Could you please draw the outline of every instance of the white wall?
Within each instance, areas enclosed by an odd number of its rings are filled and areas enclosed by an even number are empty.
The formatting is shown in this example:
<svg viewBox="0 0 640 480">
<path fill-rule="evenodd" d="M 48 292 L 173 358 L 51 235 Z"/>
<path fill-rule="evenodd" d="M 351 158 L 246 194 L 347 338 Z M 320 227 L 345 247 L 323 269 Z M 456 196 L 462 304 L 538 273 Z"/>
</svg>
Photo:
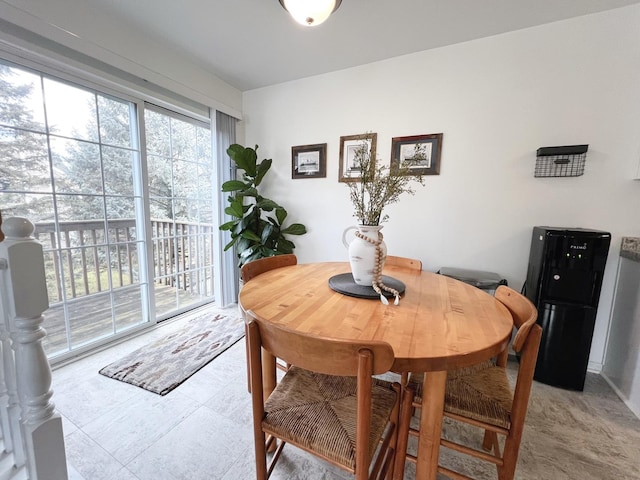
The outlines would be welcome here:
<svg viewBox="0 0 640 480">
<path fill-rule="evenodd" d="M 149 38 L 140 34 L 130 25 L 125 24 L 102 11 L 97 10 L 81 0 L 58 0 L 51 2 L 36 0 L 0 0 L 0 18 L 67 47 L 195 101 L 222 111 L 237 118 L 241 118 L 242 104 L 241 92 L 187 59 L 181 54 L 155 42 Z M 0 34 L 0 41 L 33 49 L 33 45 L 22 42 L 3 30 Z M 86 20 L 100 18 L 99 22 Z M 67 64 L 73 63 L 65 59 Z"/>
<path fill-rule="evenodd" d="M 338 183 L 339 137 L 373 131 L 378 134 L 378 155 L 382 162 L 389 163 L 392 137 L 443 132 L 441 175 L 426 178 L 426 186 L 387 209 L 390 219 L 383 230 L 390 254 L 420 258 L 428 271 L 447 266 L 497 271 L 519 290 L 525 279 L 532 226 L 537 225 L 590 228 L 611 231 L 613 238 L 602 292 L 589 365 L 596 370 L 601 367 L 612 297 L 621 236 L 640 236 L 640 182 L 633 181 L 640 155 L 640 6 L 633 6 L 411 55 L 243 93 L 245 144 L 260 144 L 259 157 L 274 158 L 274 167 L 265 184 L 265 193 L 288 208 L 291 220 L 305 223 L 310 233 L 294 239 L 300 261 L 347 260 L 340 238 L 344 227 L 355 223 L 346 185 Z M 533 174 L 537 147 L 589 143 L 585 175 L 571 178 L 537 178 Z M 291 179 L 291 146 L 327 142 L 327 179 Z"/>
<path fill-rule="evenodd" d="M 640 418 L 640 262 L 621 257 L 618 270 L 616 293 L 613 304 L 610 328 L 603 369 L 603 374 L 631 410 Z"/>
</svg>

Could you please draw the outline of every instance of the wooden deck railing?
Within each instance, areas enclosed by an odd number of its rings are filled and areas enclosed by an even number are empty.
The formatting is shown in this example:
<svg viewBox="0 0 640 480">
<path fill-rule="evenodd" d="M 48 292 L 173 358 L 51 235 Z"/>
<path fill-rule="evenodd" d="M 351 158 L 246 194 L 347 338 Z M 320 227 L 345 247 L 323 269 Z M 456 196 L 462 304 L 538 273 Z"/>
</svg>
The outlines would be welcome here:
<svg viewBox="0 0 640 480">
<path fill-rule="evenodd" d="M 212 278 L 213 272 L 213 238 L 214 226 L 210 224 L 200 224 L 185 222 L 173 222 L 165 220 L 151 220 L 154 258 L 155 283 L 172 286 L 191 293 L 207 295 L 206 291 L 200 291 L 204 282 Z"/>
<path fill-rule="evenodd" d="M 67 298 L 74 298 L 109 290 L 107 269 L 111 268 L 111 281 L 114 288 L 138 283 L 139 271 L 137 244 L 138 239 L 135 219 L 109 220 L 106 231 L 104 220 L 63 221 L 58 223 L 60 234 L 60 244 L 57 239 L 55 222 L 36 222 L 36 238 L 43 243 L 47 262 L 49 294 L 52 302 L 62 300 L 63 278 L 66 286 Z M 153 219 L 151 223 L 155 283 L 171 286 L 194 294 L 211 295 L 204 285 L 213 276 L 213 249 L 212 236 L 214 228 L 213 224 L 201 224 Z M 56 250 L 60 250 L 60 262 L 54 261 Z M 108 262 L 107 237 L 110 245 L 110 266 Z M 64 275 L 59 271 L 64 268 Z"/>
</svg>

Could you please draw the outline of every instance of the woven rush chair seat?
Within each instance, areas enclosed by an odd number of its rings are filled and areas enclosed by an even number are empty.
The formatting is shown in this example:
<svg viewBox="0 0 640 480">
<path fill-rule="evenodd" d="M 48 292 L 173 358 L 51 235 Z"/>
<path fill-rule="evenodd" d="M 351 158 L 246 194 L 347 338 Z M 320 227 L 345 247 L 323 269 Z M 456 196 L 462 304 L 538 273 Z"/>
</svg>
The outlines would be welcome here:
<svg viewBox="0 0 640 480">
<path fill-rule="evenodd" d="M 489 360 L 480 364 L 448 372 L 447 377 L 444 409 L 445 413 L 451 413 L 468 417 L 478 421 L 509 429 L 511 424 L 511 410 L 513 399 L 513 395 L 505 369 L 497 366 L 494 361 Z M 423 374 L 410 374 L 409 385 L 415 393 L 414 403 L 421 404 L 422 400 Z"/>
<path fill-rule="evenodd" d="M 343 377 L 320 374 L 292 366 L 280 382 L 265 404 L 265 416 L 262 423 L 263 430 L 280 438 L 286 442 L 304 449 L 313 451 L 331 461 L 344 466 L 348 470 L 355 471 L 356 461 L 356 426 L 357 384 L 356 377 Z M 369 442 L 369 458 L 372 458 L 388 423 L 397 400 L 397 395 L 390 382 L 376 379 L 372 388 L 372 407 Z"/>
<path fill-rule="evenodd" d="M 288 444 L 298 447 L 354 475 L 356 480 L 388 480 L 393 479 L 400 409 L 410 409 L 411 397 L 401 398 L 401 386 L 398 382 L 390 383 L 376 377 L 388 372 L 394 361 L 393 349 L 388 343 L 376 341 L 351 341 L 314 335 L 297 331 L 260 318 L 248 310 L 245 314 L 249 343 L 254 440 L 256 467 L 256 480 L 267 480 L 276 467 L 284 447 Z M 264 388 L 263 355 L 265 351 L 291 365 L 280 381 L 268 389 Z M 275 450 L 269 461 L 265 450 L 275 445 Z"/>
<path fill-rule="evenodd" d="M 439 445 L 449 449 L 495 465 L 499 480 L 513 480 L 515 473 L 533 377 L 542 330 L 536 323 L 537 311 L 534 305 L 523 295 L 505 286 L 499 286 L 494 295 L 511 313 L 517 331 L 512 344 L 513 350 L 520 355 L 515 384 L 512 391 L 506 371 L 508 348 L 499 353 L 496 359 L 447 372 L 443 413 L 449 419 L 483 429 L 484 433 L 481 450 L 464 439 L 458 442 L 442 436 Z M 404 409 L 401 417 L 394 480 L 402 480 L 405 460 L 416 462 L 416 457 L 406 452 L 408 435 L 419 437 L 419 431 L 411 426 L 412 409 Z M 404 389 L 406 396 L 413 396 L 412 407 L 421 407 L 424 375 L 411 374 Z M 438 473 L 457 480 L 472 478 L 439 464 Z M 505 439 L 502 447 L 499 441 L 498 434 Z"/>
</svg>

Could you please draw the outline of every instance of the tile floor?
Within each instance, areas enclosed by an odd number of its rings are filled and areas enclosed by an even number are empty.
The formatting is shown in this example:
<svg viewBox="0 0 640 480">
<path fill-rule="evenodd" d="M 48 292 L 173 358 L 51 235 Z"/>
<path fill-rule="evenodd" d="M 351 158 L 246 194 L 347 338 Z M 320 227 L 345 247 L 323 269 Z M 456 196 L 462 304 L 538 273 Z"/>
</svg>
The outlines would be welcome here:
<svg viewBox="0 0 640 480">
<path fill-rule="evenodd" d="M 54 370 L 53 377 L 54 403 L 63 420 L 70 480 L 248 480 L 254 479 L 250 397 L 246 389 L 244 340 L 237 343 L 165 397 L 97 374 L 100 368 L 146 343 L 181 327 L 182 320 L 168 322 L 148 333 Z M 640 443 L 640 423 L 597 375 L 590 375 L 589 387 L 596 383 L 598 408 L 606 418 L 601 421 L 590 415 L 590 393 L 569 393 L 548 387 L 534 388 L 533 401 L 546 395 L 552 403 L 555 419 L 544 413 L 544 420 L 551 422 L 541 427 L 532 426 L 526 429 L 516 478 L 524 480 L 551 479 L 615 478 L 600 475 L 607 470 L 607 462 L 622 458 L 627 464 L 624 471 L 631 475 L 617 478 L 640 478 L 640 464 L 637 447 Z M 585 432 L 600 436 L 607 447 L 597 466 L 584 450 L 575 452 L 565 444 L 554 448 L 551 444 L 538 458 L 535 445 L 549 443 L 546 439 L 535 440 L 539 430 L 550 430 L 549 435 L 558 437 L 552 428 L 562 420 L 567 410 L 573 422 L 584 422 Z M 348 479 L 349 475 L 291 447 L 286 447 L 273 475 L 273 480 L 318 479 Z M 535 413 L 546 400 L 540 400 L 532 410 L 532 422 L 536 420 Z M 415 469 L 408 463 L 406 478 L 412 478 Z M 566 408 L 561 405 L 566 396 L 573 397 Z M 612 433 L 612 422 L 618 424 L 622 431 Z M 587 439 L 575 439 L 584 449 Z M 486 473 L 478 471 L 479 477 L 484 478 Z M 584 476 L 585 469 L 594 474 Z M 579 415 L 589 416 L 585 421 Z"/>
<path fill-rule="evenodd" d="M 98 370 L 112 361 L 161 336 L 180 328 L 183 320 L 176 320 L 126 342 L 54 370 L 53 375 L 54 403 L 63 420 L 69 475 L 70 480 L 238 480 L 251 479 L 254 473 L 251 421 L 251 404 L 246 384 L 244 339 L 238 342 L 180 386 L 164 397 L 98 374 Z M 348 475 L 290 447 L 284 451 L 273 479 L 347 479 Z"/>
</svg>

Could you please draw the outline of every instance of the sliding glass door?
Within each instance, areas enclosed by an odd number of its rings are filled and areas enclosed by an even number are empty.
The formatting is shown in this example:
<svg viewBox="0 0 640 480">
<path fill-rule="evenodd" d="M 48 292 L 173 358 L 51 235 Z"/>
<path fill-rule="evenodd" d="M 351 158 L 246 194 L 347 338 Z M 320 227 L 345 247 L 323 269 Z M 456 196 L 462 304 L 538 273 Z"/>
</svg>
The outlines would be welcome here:
<svg viewBox="0 0 640 480">
<path fill-rule="evenodd" d="M 147 107 L 145 111 L 145 116 L 149 199 L 150 205 L 154 266 L 154 284 L 157 292 L 167 292 L 156 296 L 156 317 L 163 318 L 213 297 L 213 204 L 211 139 L 208 125 L 156 107 Z"/>
<path fill-rule="evenodd" d="M 36 236 L 44 245 L 48 293 L 51 307 L 45 314 L 45 349 L 50 357 L 64 356 L 142 325 L 213 300 L 212 249 L 211 243 L 213 200 L 211 184 L 211 138 L 208 125 L 171 115 L 169 111 L 146 110 L 143 101 L 78 84 L 8 63 L 0 63 L 0 205 L 3 217 L 25 216 L 36 224 Z"/>
</svg>

